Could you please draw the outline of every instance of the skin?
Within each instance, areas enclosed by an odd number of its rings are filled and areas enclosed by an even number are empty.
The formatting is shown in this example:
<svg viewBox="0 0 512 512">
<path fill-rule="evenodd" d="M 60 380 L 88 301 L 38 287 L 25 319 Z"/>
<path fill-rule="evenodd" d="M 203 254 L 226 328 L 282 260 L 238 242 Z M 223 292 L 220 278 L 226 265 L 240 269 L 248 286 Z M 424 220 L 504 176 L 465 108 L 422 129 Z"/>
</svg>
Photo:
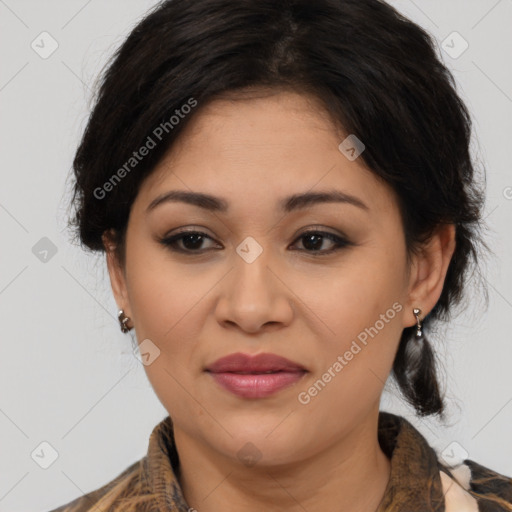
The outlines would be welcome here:
<svg viewBox="0 0 512 512">
<path fill-rule="evenodd" d="M 407 265 L 403 228 L 394 191 L 366 168 L 361 158 L 350 161 L 337 148 L 346 135 L 339 131 L 314 98 L 287 91 L 270 94 L 215 100 L 197 112 L 177 142 L 142 185 L 131 210 L 127 230 L 125 267 L 118 264 L 108 235 L 104 237 L 110 279 L 117 303 L 129 317 L 139 343 L 147 338 L 160 349 L 160 356 L 144 369 L 158 397 L 173 420 L 177 447 L 181 460 L 180 482 L 188 505 L 202 512 L 223 510 L 314 511 L 335 510 L 375 512 L 382 498 L 390 475 L 390 462 L 378 444 L 377 429 L 380 396 L 391 368 L 403 328 L 415 325 L 414 307 L 421 308 L 423 318 L 438 301 L 454 246 L 454 225 L 441 227 Z M 299 383 L 263 399 L 243 399 L 223 389 L 203 369 L 219 358 L 235 352 L 254 354 L 269 351 L 304 365 L 309 370 Z M 298 394 L 307 390 L 348 350 L 359 333 L 370 327 L 398 301 L 402 308 L 308 404 L 299 403 Z M 322 203 L 286 214 L 278 209 L 279 200 L 294 193 L 336 189 L 356 196 L 368 206 L 367 210 L 345 203 Z M 155 198 L 171 189 L 201 192 L 224 198 L 229 204 L 228 213 L 210 212 L 183 202 L 163 203 L 147 214 L 146 209 Z M 186 227 L 209 235 L 200 245 L 177 243 L 190 254 L 175 252 L 157 241 Z M 312 228 L 346 237 L 352 243 L 324 256 L 314 255 L 337 246 L 326 237 L 316 246 L 300 234 Z M 264 251 L 248 264 L 235 250 L 247 236 L 253 237 Z M 261 459 L 250 467 L 236 455 L 250 441 Z"/>
</svg>

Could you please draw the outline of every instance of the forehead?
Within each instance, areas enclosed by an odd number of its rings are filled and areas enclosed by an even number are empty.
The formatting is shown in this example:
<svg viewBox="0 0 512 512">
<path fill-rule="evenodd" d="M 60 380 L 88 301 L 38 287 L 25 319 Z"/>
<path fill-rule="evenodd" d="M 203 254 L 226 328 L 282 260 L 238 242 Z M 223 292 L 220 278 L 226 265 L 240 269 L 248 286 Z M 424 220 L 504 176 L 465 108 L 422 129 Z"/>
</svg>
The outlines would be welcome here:
<svg viewBox="0 0 512 512">
<path fill-rule="evenodd" d="M 367 168 L 361 158 L 351 161 L 337 148 L 348 135 L 335 125 L 318 100 L 291 91 L 242 98 L 214 100 L 196 113 L 178 139 L 142 185 L 136 202 L 147 206 L 155 197 L 171 189 L 189 190 L 230 198 L 242 205 L 255 204 L 271 208 L 281 199 L 295 193 L 336 188 L 346 193 L 363 197 L 378 209 L 388 209 L 394 201 L 391 188 Z"/>
</svg>

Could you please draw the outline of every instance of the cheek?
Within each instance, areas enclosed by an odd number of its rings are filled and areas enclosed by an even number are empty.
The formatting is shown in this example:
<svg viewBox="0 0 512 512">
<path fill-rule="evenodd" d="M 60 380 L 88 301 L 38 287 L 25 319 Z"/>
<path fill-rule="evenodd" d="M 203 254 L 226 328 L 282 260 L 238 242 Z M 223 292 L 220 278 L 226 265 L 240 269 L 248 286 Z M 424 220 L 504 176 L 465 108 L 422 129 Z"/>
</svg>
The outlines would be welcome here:
<svg viewBox="0 0 512 512">
<path fill-rule="evenodd" d="M 200 265 L 187 265 L 171 260 L 161 248 L 142 243 L 132 245 L 127 267 L 129 300 L 139 344 L 148 338 L 158 349 L 159 355 L 155 363 L 145 367 L 146 372 L 155 383 L 155 387 L 173 388 L 178 385 L 169 375 L 176 377 L 181 384 L 197 376 L 193 372 L 200 373 L 201 353 L 197 342 L 204 337 L 205 315 L 211 315 L 212 308 L 211 299 L 212 292 L 224 273 L 223 268 L 213 272 Z"/>
<path fill-rule="evenodd" d="M 129 299 L 139 340 L 149 338 L 160 344 L 166 344 L 167 340 L 176 338 L 177 333 L 187 327 L 186 331 L 191 335 L 187 321 L 188 317 L 211 287 L 210 279 L 206 276 L 203 280 L 192 267 L 173 262 L 160 247 L 155 247 L 150 243 L 133 244 L 130 254 L 130 258 L 127 262 L 128 288 Z M 169 345 L 170 350 L 174 349 Z"/>
<path fill-rule="evenodd" d="M 403 327 L 402 320 L 406 295 L 406 283 L 403 272 L 405 257 L 401 259 L 399 254 L 387 254 L 369 250 L 359 252 L 355 258 L 342 269 L 336 271 L 336 279 L 324 279 L 323 286 L 318 287 L 308 303 L 321 321 L 317 324 L 327 326 L 321 330 L 327 333 L 317 348 L 322 376 L 320 380 L 329 382 L 330 393 L 324 393 L 324 399 L 343 404 L 352 403 L 356 395 L 363 402 L 379 394 L 390 372 Z"/>
<path fill-rule="evenodd" d="M 325 340 L 341 348 L 376 323 L 379 330 L 379 336 L 393 340 L 400 331 L 401 324 L 397 309 L 403 309 L 407 289 L 403 271 L 406 260 L 397 253 L 387 255 L 385 250 L 376 251 L 372 247 L 355 252 L 343 261 L 343 265 L 325 272 L 296 277 L 294 281 L 294 291 L 303 301 L 307 308 L 303 309 L 305 316 L 308 308 L 313 312 L 317 325 L 324 325 Z M 384 314 L 384 327 L 381 319 Z"/>
<path fill-rule="evenodd" d="M 375 286 L 370 276 L 361 274 L 358 279 L 352 274 L 349 278 L 340 280 L 337 285 L 331 287 L 332 299 L 336 296 L 337 300 L 326 300 L 318 306 L 318 311 L 324 321 L 334 333 L 326 337 L 315 347 L 319 364 L 317 365 L 318 371 L 304 386 L 297 390 L 297 400 L 299 404 L 299 411 L 310 417 L 319 418 L 325 432 L 336 432 L 343 428 L 356 424 L 368 413 L 368 409 L 379 402 L 384 387 L 390 373 L 402 330 L 403 303 L 400 299 L 400 288 L 391 284 Z M 314 435 L 314 425 L 305 426 L 304 435 Z"/>
<path fill-rule="evenodd" d="M 150 363 L 144 365 L 144 369 L 155 393 L 166 410 L 170 411 L 179 418 L 200 416 L 204 411 L 190 396 L 191 383 L 197 376 L 192 372 L 198 372 L 198 356 L 195 341 L 200 338 L 200 323 L 197 319 L 204 297 L 212 286 L 211 279 L 192 276 L 185 272 L 160 254 L 152 255 L 147 251 L 138 251 L 134 248 L 131 254 L 132 259 L 127 263 L 130 303 L 135 325 L 138 342 L 156 356 Z"/>
</svg>

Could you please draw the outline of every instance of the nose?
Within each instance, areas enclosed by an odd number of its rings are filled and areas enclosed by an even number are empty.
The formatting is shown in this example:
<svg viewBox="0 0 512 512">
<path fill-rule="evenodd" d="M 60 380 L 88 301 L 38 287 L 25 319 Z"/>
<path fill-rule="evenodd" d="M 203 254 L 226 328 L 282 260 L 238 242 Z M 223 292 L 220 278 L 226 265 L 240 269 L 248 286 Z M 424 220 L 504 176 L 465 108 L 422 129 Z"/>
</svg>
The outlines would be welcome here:
<svg viewBox="0 0 512 512">
<path fill-rule="evenodd" d="M 225 328 L 236 328 L 252 334 L 267 330 L 277 330 L 290 324 L 293 318 L 292 293 L 283 282 L 283 278 L 277 269 L 268 259 L 264 252 L 252 262 L 248 262 L 237 255 L 234 259 L 234 267 L 226 277 L 220 289 L 220 296 L 216 306 L 216 313 L 217 321 Z"/>
</svg>

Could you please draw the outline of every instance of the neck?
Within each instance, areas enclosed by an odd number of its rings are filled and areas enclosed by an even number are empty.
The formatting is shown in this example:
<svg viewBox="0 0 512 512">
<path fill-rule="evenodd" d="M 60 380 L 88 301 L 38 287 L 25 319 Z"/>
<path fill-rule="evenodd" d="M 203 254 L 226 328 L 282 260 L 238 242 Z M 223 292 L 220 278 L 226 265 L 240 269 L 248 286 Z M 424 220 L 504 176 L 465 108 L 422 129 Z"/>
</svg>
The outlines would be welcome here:
<svg viewBox="0 0 512 512">
<path fill-rule="evenodd" d="M 359 425 L 323 452 L 287 465 L 258 465 L 246 467 L 237 459 L 221 457 L 218 453 L 202 445 L 175 426 L 175 440 L 180 459 L 180 484 L 187 504 L 200 512 L 237 511 L 242 510 L 249 512 L 295 510 L 313 512 L 329 510 L 343 510 L 347 512 L 376 512 L 383 497 L 390 475 L 391 463 L 379 446 L 377 434 L 378 410 L 367 417 L 363 425 Z"/>
</svg>

